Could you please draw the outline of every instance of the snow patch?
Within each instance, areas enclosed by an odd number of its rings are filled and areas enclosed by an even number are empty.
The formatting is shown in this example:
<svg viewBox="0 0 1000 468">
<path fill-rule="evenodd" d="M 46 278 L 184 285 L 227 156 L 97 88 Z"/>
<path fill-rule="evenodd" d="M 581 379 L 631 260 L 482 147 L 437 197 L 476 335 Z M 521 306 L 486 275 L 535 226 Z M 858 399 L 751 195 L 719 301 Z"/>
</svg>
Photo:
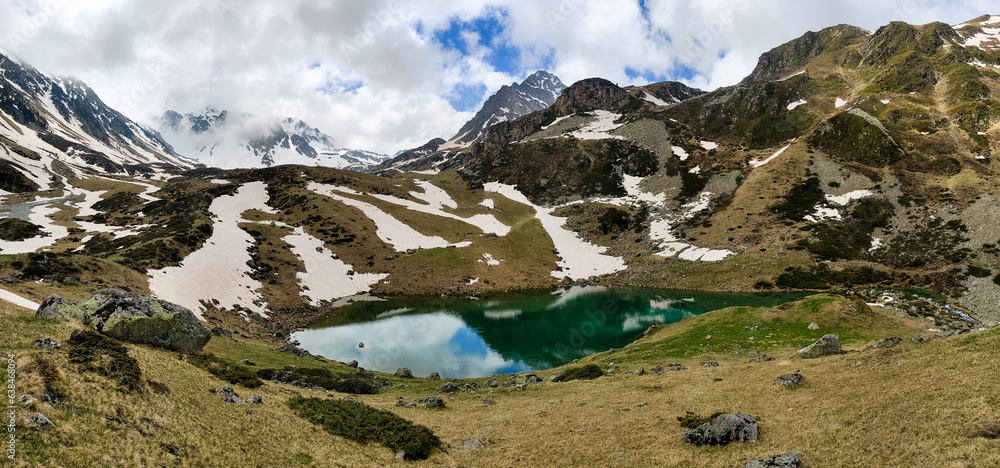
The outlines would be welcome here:
<svg viewBox="0 0 1000 468">
<path fill-rule="evenodd" d="M 835 108 L 839 108 L 842 107 L 847 104 L 847 101 L 846 101 L 841 98 L 836 98 L 835 104 Z"/>
<path fill-rule="evenodd" d="M 494 200 L 490 199 L 486 199 L 479 203 L 479 204 L 491 210 L 495 208 L 495 204 Z"/>
<path fill-rule="evenodd" d="M 644 92 L 642 99 L 653 104 L 657 106 L 666 106 L 669 104 L 664 101 L 650 94 Z"/>
<path fill-rule="evenodd" d="M 826 195 L 826 199 L 833 204 L 844 206 L 854 200 L 861 199 L 873 195 L 873 192 L 866 190 L 856 190 L 840 196 Z"/>
<path fill-rule="evenodd" d="M 771 156 L 763 161 L 754 160 L 749 163 L 753 168 L 759 167 L 765 165 L 773 160 L 782 154 L 786 150 L 791 146 L 789 144 L 779 150 Z"/>
<path fill-rule="evenodd" d="M 9 291 L 0 288 L 0 299 L 20 307 L 32 310 L 37 310 L 40 306 L 40 304 Z"/>
<path fill-rule="evenodd" d="M 689 173 L 694 174 L 699 174 L 701 171 L 700 165 L 695 167 L 689 170 Z"/>
<path fill-rule="evenodd" d="M 719 145 L 717 143 L 705 141 L 700 141 L 700 145 L 705 149 L 710 151 L 711 150 L 718 148 Z"/>
<path fill-rule="evenodd" d="M 48 235 L 36 237 L 15 242 L 0 240 L 0 253 L 8 255 L 13 254 L 22 254 L 34 252 L 37 250 L 54 245 L 57 240 L 69 235 L 68 228 L 56 224 L 48 217 L 56 213 L 61 210 L 53 204 L 40 204 L 44 202 L 30 207 L 31 212 L 28 217 L 28 221 L 41 227 Z"/>
<path fill-rule="evenodd" d="M 200 301 L 211 302 L 216 299 L 224 309 L 237 305 L 266 317 L 266 304 L 258 291 L 263 285 L 249 276 L 252 272 L 247 263 L 251 259 L 247 248 L 254 243 L 253 237 L 237 226 L 244 221 L 241 213 L 254 209 L 275 213 L 267 205 L 268 197 L 265 182 L 252 182 L 241 186 L 235 194 L 216 198 L 208 208 L 213 217 L 213 234 L 200 249 L 190 254 L 182 261 L 180 266 L 150 271 L 150 290 L 157 298 L 184 306 L 201 318 L 203 308 Z"/>
<path fill-rule="evenodd" d="M 787 105 L 787 110 L 791 111 L 800 106 L 803 105 L 807 104 L 807 100 L 803 99 L 798 101 L 791 103 Z"/>
<path fill-rule="evenodd" d="M 331 301 L 369 291 L 372 285 L 386 278 L 388 274 L 353 273 L 353 267 L 336 258 L 321 240 L 305 232 L 304 228 L 298 227 L 291 235 L 285 236 L 283 240 L 291 246 L 292 253 L 302 260 L 306 271 L 296 273 L 304 297 L 308 297 L 312 305 L 319 306 L 321 301 Z"/>
<path fill-rule="evenodd" d="M 622 137 L 609 135 L 609 132 L 618 128 L 622 125 L 615 124 L 615 121 L 621 118 L 621 114 L 617 114 L 604 110 L 593 111 L 594 119 L 589 122 L 582 128 L 574 132 L 568 133 L 572 137 L 583 140 L 607 139 L 612 138 L 621 139 Z"/>
<path fill-rule="evenodd" d="M 482 254 L 483 259 L 478 261 L 481 263 L 486 263 L 486 265 L 491 267 L 494 266 L 500 266 L 505 260 L 501 259 L 497 259 L 487 252 Z"/>
<path fill-rule="evenodd" d="M 681 161 L 685 161 L 688 159 L 689 155 L 683 148 L 676 146 L 671 146 L 671 149 L 673 153 L 679 157 Z"/>
</svg>

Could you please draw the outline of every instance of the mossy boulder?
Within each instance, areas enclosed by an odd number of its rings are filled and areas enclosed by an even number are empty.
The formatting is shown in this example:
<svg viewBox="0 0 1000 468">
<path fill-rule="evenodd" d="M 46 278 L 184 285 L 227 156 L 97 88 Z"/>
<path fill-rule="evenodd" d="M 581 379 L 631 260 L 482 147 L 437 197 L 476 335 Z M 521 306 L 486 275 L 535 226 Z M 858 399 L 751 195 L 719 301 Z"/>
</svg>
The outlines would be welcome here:
<svg viewBox="0 0 1000 468">
<path fill-rule="evenodd" d="M 83 315 L 82 320 L 104 334 L 122 341 L 150 345 L 183 352 L 196 352 L 201 350 L 211 337 L 211 333 L 194 315 L 191 311 L 181 306 L 117 289 L 107 289 L 77 304 Z"/>
<path fill-rule="evenodd" d="M 41 304 L 37 311 L 35 316 L 40 318 L 53 319 L 64 317 L 74 318 L 78 320 L 82 320 L 84 315 L 82 310 L 77 307 L 74 303 L 61 297 L 61 296 L 54 294 L 46 298 Z"/>
</svg>

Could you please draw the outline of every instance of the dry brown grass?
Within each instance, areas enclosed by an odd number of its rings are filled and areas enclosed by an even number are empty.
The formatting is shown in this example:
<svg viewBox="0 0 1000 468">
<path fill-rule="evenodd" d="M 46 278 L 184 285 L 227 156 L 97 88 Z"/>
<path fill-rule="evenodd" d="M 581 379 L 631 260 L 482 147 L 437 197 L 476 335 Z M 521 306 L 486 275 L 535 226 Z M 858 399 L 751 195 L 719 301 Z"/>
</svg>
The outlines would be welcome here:
<svg viewBox="0 0 1000 468">
<path fill-rule="evenodd" d="M 206 390 L 223 386 L 223 382 L 177 358 L 175 353 L 139 346 L 128 347 L 143 369 L 144 379 L 166 384 L 168 395 L 152 391 L 130 396 L 113 390 L 102 377 L 74 372 L 63 351 L 48 352 L 47 358 L 61 368 L 71 396 L 66 403 L 40 404 L 35 408 L 53 419 L 58 428 L 45 434 L 20 426 L 20 460 L 15 466 L 483 466 L 657 466 L 730 467 L 755 458 L 791 451 L 800 452 L 808 466 L 985 466 L 1000 465 L 998 441 L 969 435 L 998 421 L 1000 359 L 994 353 L 1000 343 L 1000 331 L 992 330 L 918 345 L 907 342 L 888 350 L 851 351 L 847 354 L 811 360 L 791 358 L 751 365 L 724 361 L 719 368 L 700 368 L 696 358 L 682 360 L 689 370 L 658 375 L 620 375 L 585 381 L 529 386 L 526 390 L 498 389 L 446 398 L 449 407 L 440 411 L 394 407 L 397 395 L 410 399 L 431 394 L 436 384 L 414 378 L 404 388 L 362 398 L 369 405 L 386 409 L 433 430 L 444 442 L 445 450 L 420 463 L 401 462 L 386 448 L 349 443 L 295 417 L 283 402 L 298 392 L 310 397 L 321 394 L 268 383 L 252 391 L 237 387 L 241 395 L 260 394 L 264 405 L 240 406 L 225 404 Z M 737 410 L 757 417 L 762 431 L 760 443 L 697 448 L 680 441 L 683 430 L 676 418 L 688 411 L 700 414 Z M 24 322 L 30 335 L 44 333 L 63 340 L 74 327 L 68 322 L 33 322 L 29 312 L 0 304 L 0 317 L 6 326 Z M 38 392 L 42 379 L 30 371 L 30 341 L 0 339 L 4 347 L 18 352 L 23 390 Z M 220 343 L 214 349 L 233 357 L 271 355 L 270 365 L 305 361 L 248 345 Z M 799 369 L 806 381 L 794 390 L 774 385 L 774 377 Z M 475 437 L 487 443 L 485 450 L 464 449 L 461 441 Z M 491 393 L 496 403 L 487 407 L 481 400 Z"/>
</svg>

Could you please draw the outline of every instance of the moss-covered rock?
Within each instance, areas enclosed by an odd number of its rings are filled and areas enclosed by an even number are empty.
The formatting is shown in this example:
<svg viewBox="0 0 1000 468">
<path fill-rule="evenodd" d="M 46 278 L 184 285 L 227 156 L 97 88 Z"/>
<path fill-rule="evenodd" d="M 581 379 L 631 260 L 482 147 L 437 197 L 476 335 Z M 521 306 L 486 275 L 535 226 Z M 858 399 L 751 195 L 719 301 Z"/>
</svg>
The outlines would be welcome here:
<svg viewBox="0 0 1000 468">
<path fill-rule="evenodd" d="M 36 313 L 36 317 L 50 319 L 54 319 L 64 317 L 74 318 L 78 320 L 82 320 L 84 315 L 82 310 L 72 302 L 63 298 L 59 295 L 53 294 L 46 298 L 42 303 Z"/>
<path fill-rule="evenodd" d="M 174 304 L 116 289 L 106 289 L 76 305 L 83 313 L 83 322 L 91 325 L 103 334 L 127 342 L 145 344 L 183 352 L 196 352 L 201 350 L 211 337 L 211 333 L 194 315 L 190 310 Z"/>
</svg>

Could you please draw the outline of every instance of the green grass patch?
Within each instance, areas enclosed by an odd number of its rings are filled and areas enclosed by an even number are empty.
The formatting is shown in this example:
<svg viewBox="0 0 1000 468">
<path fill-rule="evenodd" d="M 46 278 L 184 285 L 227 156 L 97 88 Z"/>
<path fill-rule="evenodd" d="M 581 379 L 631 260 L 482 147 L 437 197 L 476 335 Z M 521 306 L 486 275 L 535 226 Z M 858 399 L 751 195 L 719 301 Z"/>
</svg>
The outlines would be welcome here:
<svg viewBox="0 0 1000 468">
<path fill-rule="evenodd" d="M 289 400 L 288 405 L 299 417 L 323 427 L 327 432 L 362 444 L 377 443 L 397 452 L 403 451 L 406 459 L 422 460 L 428 458 L 434 449 L 441 447 L 441 441 L 430 429 L 413 423 L 386 410 L 378 410 L 359 402 L 340 400 L 324 400 L 316 398 L 304 398 L 300 396 Z"/>
</svg>

